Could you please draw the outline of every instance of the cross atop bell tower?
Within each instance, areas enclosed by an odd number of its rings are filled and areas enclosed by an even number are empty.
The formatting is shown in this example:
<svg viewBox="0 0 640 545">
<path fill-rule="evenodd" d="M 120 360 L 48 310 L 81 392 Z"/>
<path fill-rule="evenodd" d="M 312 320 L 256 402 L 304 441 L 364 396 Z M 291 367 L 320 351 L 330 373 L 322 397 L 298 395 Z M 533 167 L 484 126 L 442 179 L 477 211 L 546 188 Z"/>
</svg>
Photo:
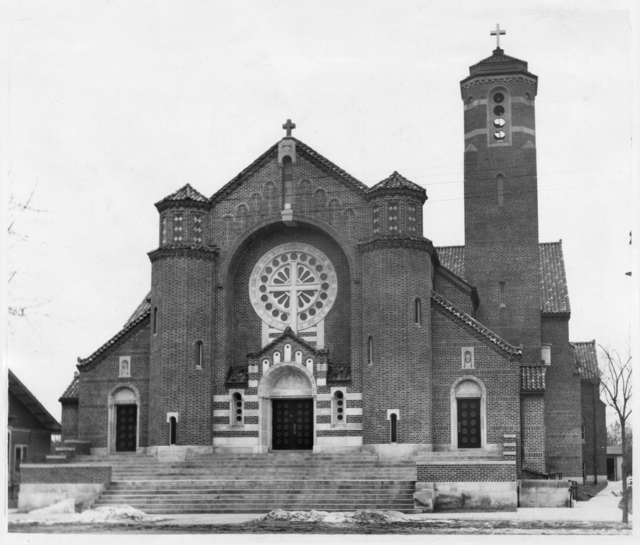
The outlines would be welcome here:
<svg viewBox="0 0 640 545">
<path fill-rule="evenodd" d="M 501 30 L 499 24 L 496 25 L 496 30 L 493 30 L 489 33 L 493 36 L 496 36 L 497 40 L 497 49 L 500 49 L 500 35 L 506 35 L 506 30 Z"/>
<path fill-rule="evenodd" d="M 290 119 L 289 120 L 288 118 L 286 123 L 282 125 L 282 128 L 286 130 L 287 132 L 286 136 L 291 138 L 291 131 L 296 128 L 296 124 L 292 123 Z"/>
</svg>

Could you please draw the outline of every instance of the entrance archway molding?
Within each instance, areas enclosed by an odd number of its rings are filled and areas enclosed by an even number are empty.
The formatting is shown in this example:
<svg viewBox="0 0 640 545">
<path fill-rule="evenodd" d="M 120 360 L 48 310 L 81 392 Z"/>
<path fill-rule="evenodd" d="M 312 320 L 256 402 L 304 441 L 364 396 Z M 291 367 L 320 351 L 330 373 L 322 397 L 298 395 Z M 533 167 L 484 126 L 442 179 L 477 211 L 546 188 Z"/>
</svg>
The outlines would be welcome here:
<svg viewBox="0 0 640 545">
<path fill-rule="evenodd" d="M 107 448 L 109 454 L 116 454 L 116 405 L 125 404 L 134 404 L 137 406 L 136 415 L 136 453 L 141 453 L 146 449 L 141 449 L 139 440 L 140 434 L 140 414 L 141 410 L 140 395 L 138 389 L 133 384 L 125 383 L 121 383 L 111 389 L 108 394 L 108 435 Z M 133 393 L 133 396 L 123 394 L 127 390 Z M 117 396 L 119 392 L 123 392 L 121 396 Z"/>
<path fill-rule="evenodd" d="M 302 398 L 313 399 L 313 416 L 314 420 L 313 431 L 313 445 L 315 450 L 317 442 L 317 427 L 316 423 L 317 417 L 317 385 L 312 373 L 303 365 L 292 362 L 283 362 L 272 366 L 263 374 L 258 385 L 258 406 L 259 416 L 258 453 L 266 453 L 272 451 L 272 399 Z M 287 387 L 281 388 L 283 384 Z"/>
<path fill-rule="evenodd" d="M 451 406 L 450 410 L 451 418 L 451 443 L 453 451 L 461 450 L 458 445 L 458 440 L 457 425 L 458 421 L 457 406 L 457 399 L 468 397 L 480 397 L 481 441 L 481 449 L 472 449 L 476 450 L 486 451 L 490 449 L 487 442 L 486 401 L 486 389 L 482 381 L 472 375 L 465 375 L 455 380 L 451 387 L 450 394 L 450 400 Z"/>
</svg>

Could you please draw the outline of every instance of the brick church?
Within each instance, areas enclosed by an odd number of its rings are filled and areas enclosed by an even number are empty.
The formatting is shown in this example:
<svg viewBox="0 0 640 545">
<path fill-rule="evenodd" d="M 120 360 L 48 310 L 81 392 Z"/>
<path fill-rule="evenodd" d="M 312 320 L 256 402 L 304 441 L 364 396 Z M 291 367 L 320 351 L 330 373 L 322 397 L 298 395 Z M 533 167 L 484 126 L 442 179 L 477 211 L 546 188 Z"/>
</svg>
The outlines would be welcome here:
<svg viewBox="0 0 640 545">
<path fill-rule="evenodd" d="M 89 356 L 78 360 L 76 377 L 61 398 L 63 439 L 90 441 L 91 455 L 135 454 L 186 461 L 191 456 L 273 456 L 284 450 L 336 456 L 362 452 L 385 460 L 417 460 L 419 480 L 432 482 L 516 480 L 551 473 L 582 481 L 584 473 L 605 474 L 604 459 L 593 455 L 583 461 L 585 416 L 604 413 L 602 402 L 582 394 L 581 357 L 593 360 L 595 344 L 569 342 L 570 305 L 561 242 L 539 242 L 535 110 L 538 79 L 523 61 L 509 56 L 498 46 L 491 56 L 473 65 L 460 85 L 464 122 L 464 194 L 465 246 L 438 247 L 422 227 L 428 192 L 397 172 L 368 186 L 292 135 L 295 125 L 287 120 L 285 136 L 209 198 L 187 184 L 155 205 L 159 214 L 158 247 L 151 252 L 151 289 L 119 332 Z M 583 396 L 591 404 L 588 415 L 583 409 Z"/>
</svg>

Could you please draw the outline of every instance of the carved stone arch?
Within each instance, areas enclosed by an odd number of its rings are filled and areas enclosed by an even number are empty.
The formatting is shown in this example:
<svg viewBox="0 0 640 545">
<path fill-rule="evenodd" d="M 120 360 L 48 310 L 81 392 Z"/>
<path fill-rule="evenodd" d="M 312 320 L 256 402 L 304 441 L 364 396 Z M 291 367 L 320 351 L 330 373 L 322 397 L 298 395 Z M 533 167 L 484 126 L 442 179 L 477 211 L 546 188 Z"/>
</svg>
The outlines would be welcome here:
<svg viewBox="0 0 640 545">
<path fill-rule="evenodd" d="M 108 393 L 107 398 L 108 411 L 107 442 L 107 453 L 116 453 L 116 406 L 122 404 L 133 404 L 137 405 L 136 439 L 136 451 L 140 451 L 140 414 L 141 410 L 140 395 L 139 391 L 135 385 L 128 383 L 120 383 L 112 388 Z"/>
<path fill-rule="evenodd" d="M 313 399 L 313 409 L 314 421 L 317 410 L 317 385 L 312 372 L 302 365 L 290 362 L 273 365 L 264 373 L 258 385 L 258 407 L 260 424 L 258 433 L 259 447 L 259 452 L 268 452 L 272 446 L 272 399 L 293 398 L 291 399 L 309 398 Z M 313 445 L 315 446 L 317 433 L 315 423 L 313 429 Z"/>
<path fill-rule="evenodd" d="M 457 425 L 458 421 L 457 406 L 457 400 L 461 398 L 475 398 L 480 397 L 481 441 L 481 446 L 483 450 L 487 448 L 487 431 L 486 408 L 486 402 L 487 398 L 485 385 L 480 379 L 472 375 L 464 375 L 453 382 L 450 390 L 451 438 L 451 445 L 454 451 L 459 449 L 458 440 Z"/>
</svg>

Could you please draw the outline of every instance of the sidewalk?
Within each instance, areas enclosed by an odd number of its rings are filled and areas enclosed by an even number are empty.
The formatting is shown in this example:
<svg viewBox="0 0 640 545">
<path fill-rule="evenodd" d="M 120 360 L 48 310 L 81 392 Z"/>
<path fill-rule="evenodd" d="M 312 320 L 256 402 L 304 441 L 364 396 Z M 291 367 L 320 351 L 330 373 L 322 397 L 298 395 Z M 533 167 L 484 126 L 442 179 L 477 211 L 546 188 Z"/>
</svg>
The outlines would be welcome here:
<svg viewBox="0 0 640 545">
<path fill-rule="evenodd" d="M 409 520 L 443 519 L 450 520 L 502 520 L 543 521 L 622 522 L 622 510 L 617 507 L 622 496 L 613 496 L 612 491 L 621 494 L 622 482 L 611 482 L 597 495 L 587 502 L 577 502 L 575 508 L 522 508 L 514 512 L 497 511 L 493 512 L 460 512 L 450 513 L 446 512 L 409 515 L 404 515 Z M 186 514 L 184 515 L 166 515 L 162 521 L 158 521 L 156 525 L 177 525 L 184 526 L 226 524 L 239 524 L 260 518 L 265 514 Z M 45 521 L 49 524 L 64 520 L 69 515 L 31 515 L 27 513 L 18 513 L 14 510 L 10 510 L 8 514 L 8 521 L 28 520 Z M 633 516 L 629 514 L 629 522 L 633 523 Z"/>
</svg>

